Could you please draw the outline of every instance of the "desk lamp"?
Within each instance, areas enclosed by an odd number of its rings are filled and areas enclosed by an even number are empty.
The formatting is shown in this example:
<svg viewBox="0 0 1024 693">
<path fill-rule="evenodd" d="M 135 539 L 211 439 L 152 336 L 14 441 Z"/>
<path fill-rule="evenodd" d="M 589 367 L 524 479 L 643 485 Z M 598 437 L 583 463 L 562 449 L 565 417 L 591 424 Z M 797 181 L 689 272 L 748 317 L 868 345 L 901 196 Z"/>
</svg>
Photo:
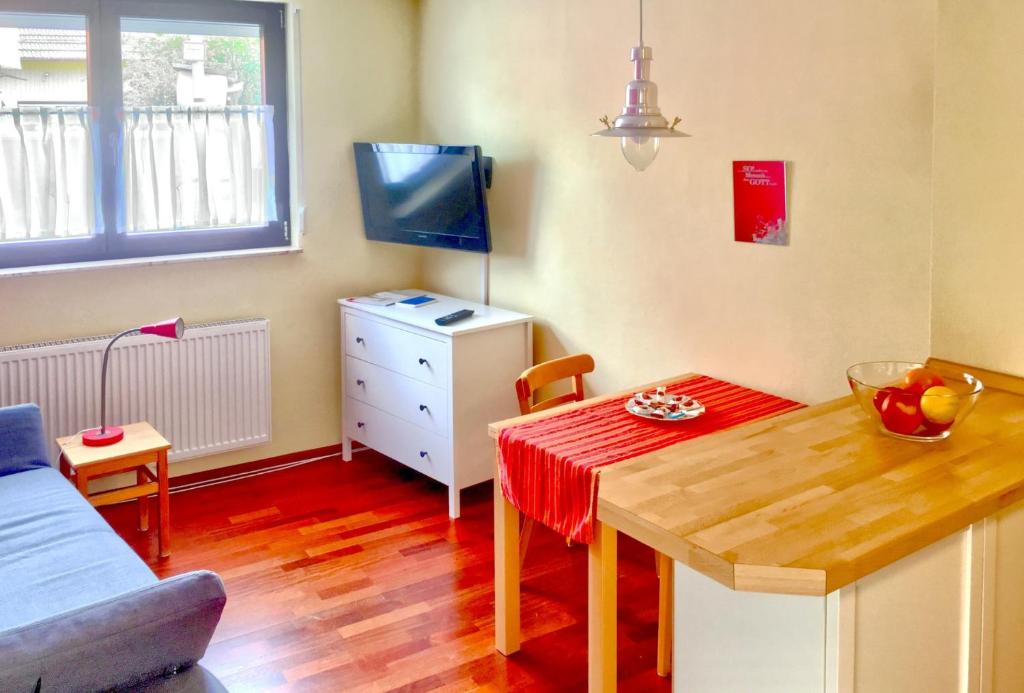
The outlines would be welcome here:
<svg viewBox="0 0 1024 693">
<path fill-rule="evenodd" d="M 150 334 L 173 339 L 179 339 L 183 336 L 185 328 L 183 318 L 176 318 L 123 331 L 112 338 L 105 349 L 102 363 L 101 378 L 101 426 L 84 432 L 82 438 L 83 445 L 94 447 L 110 445 L 123 439 L 124 433 L 120 427 L 106 425 L 107 401 L 107 369 L 111 347 L 122 337 L 138 334 Z"/>
</svg>

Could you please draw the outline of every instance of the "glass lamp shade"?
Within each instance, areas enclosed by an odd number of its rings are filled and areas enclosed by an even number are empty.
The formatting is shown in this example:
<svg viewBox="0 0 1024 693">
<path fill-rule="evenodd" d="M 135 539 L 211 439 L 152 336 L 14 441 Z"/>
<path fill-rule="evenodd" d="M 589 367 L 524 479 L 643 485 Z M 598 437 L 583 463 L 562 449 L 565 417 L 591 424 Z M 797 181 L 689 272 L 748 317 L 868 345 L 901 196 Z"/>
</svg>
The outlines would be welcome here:
<svg viewBox="0 0 1024 693">
<path fill-rule="evenodd" d="M 601 137 L 614 137 L 620 140 L 620 148 L 627 161 L 639 172 L 646 170 L 657 156 L 663 139 L 668 138 L 690 137 L 689 134 L 668 127 L 654 126 L 641 127 L 633 126 L 616 126 L 606 128 L 592 134 Z M 616 122 L 624 117 L 620 117 Z"/>
<path fill-rule="evenodd" d="M 622 153 L 626 159 L 634 168 L 638 172 L 645 170 L 655 159 L 660 149 L 661 137 L 631 136 L 629 137 L 622 137 L 620 141 Z"/>
</svg>

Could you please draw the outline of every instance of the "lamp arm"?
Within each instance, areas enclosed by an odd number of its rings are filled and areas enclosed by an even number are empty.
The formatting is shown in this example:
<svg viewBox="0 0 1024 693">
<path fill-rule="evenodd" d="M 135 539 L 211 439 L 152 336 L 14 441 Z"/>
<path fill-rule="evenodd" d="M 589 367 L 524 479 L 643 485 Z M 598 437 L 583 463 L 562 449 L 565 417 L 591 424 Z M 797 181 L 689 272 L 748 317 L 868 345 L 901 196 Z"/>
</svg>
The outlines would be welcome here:
<svg viewBox="0 0 1024 693">
<path fill-rule="evenodd" d="M 107 397 L 106 393 L 107 387 L 107 370 L 110 351 L 115 342 L 122 337 L 140 333 L 139 328 L 133 328 L 122 332 L 113 337 L 108 344 L 105 350 L 102 362 L 101 377 L 101 433 L 106 433 L 106 425 Z"/>
</svg>

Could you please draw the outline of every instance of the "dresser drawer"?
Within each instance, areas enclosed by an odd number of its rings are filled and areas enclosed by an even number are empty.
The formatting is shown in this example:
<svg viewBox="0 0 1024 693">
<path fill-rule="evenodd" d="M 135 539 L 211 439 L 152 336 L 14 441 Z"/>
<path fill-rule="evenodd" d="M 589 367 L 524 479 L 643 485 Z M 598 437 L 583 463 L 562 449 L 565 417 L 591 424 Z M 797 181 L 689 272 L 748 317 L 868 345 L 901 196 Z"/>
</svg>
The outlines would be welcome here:
<svg viewBox="0 0 1024 693">
<path fill-rule="evenodd" d="M 345 346 L 346 354 L 435 386 L 447 389 L 449 380 L 448 361 L 448 343 L 432 339 L 394 327 L 347 313 L 345 317 Z"/>
<path fill-rule="evenodd" d="M 444 437 L 448 435 L 448 417 L 447 394 L 445 390 L 346 355 L 345 374 L 345 391 L 347 395 Z"/>
<path fill-rule="evenodd" d="M 445 484 L 452 484 L 451 461 L 447 439 L 430 432 L 353 398 L 346 397 L 344 403 L 344 414 L 346 435 L 417 471 Z"/>
</svg>

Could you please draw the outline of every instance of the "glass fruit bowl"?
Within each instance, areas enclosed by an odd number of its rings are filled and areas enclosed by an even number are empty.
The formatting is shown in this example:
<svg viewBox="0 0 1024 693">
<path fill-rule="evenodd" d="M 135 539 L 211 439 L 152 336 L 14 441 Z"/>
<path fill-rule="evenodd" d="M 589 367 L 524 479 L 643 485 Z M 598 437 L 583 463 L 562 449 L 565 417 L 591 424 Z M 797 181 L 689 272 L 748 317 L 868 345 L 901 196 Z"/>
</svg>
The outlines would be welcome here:
<svg viewBox="0 0 1024 693">
<path fill-rule="evenodd" d="M 984 388 L 983 383 L 971 374 L 942 375 L 920 363 L 895 361 L 879 361 L 855 364 L 847 370 L 848 383 L 861 406 L 883 433 L 900 439 L 930 442 L 944 440 L 971 412 Z"/>
</svg>

